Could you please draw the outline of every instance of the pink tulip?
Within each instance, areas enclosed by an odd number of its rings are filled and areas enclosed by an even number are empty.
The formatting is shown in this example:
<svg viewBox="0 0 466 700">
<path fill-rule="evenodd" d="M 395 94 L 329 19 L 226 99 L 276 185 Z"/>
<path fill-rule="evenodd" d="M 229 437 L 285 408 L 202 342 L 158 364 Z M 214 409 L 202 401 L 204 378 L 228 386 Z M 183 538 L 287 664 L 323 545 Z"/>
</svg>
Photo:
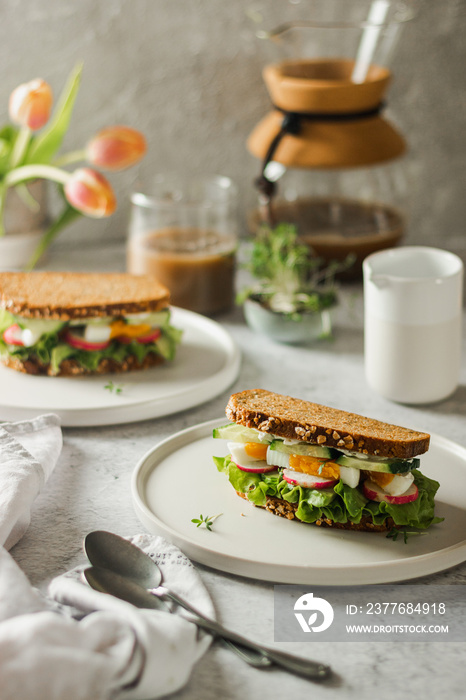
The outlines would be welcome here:
<svg viewBox="0 0 466 700">
<path fill-rule="evenodd" d="M 64 189 L 66 198 L 71 205 L 82 213 L 92 217 L 99 218 L 110 216 L 116 210 L 116 199 L 112 189 L 109 183 L 103 175 L 89 168 L 81 168 L 72 173 L 65 185 Z"/>
<path fill-rule="evenodd" d="M 11 93 L 9 103 L 9 114 L 13 122 L 34 131 L 38 130 L 46 124 L 49 118 L 53 100 L 52 91 L 48 83 L 41 79 L 36 79 L 27 83 L 21 84 Z"/>
<path fill-rule="evenodd" d="M 140 160 L 144 155 L 147 149 L 144 136 L 138 131 L 126 126 L 113 126 L 104 129 L 97 133 L 87 145 L 86 154 L 88 159 L 92 164 L 104 169 L 116 171 L 130 167 Z"/>
</svg>

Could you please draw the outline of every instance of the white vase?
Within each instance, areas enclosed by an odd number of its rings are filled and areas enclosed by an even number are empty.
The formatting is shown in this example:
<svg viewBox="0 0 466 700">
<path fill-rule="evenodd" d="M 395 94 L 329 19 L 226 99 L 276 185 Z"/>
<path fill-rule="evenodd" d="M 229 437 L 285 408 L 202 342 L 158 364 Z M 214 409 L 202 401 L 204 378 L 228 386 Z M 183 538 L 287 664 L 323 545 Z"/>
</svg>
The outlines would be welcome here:
<svg viewBox="0 0 466 700">
<path fill-rule="evenodd" d="M 42 180 L 38 180 L 28 185 L 29 192 L 39 205 L 38 211 L 33 211 L 28 208 L 13 189 L 8 189 L 4 213 L 4 221 L 5 235 L 0 237 L 0 270 L 21 270 L 27 265 L 40 241 L 42 235 L 49 225 L 47 211 L 46 182 Z"/>
<path fill-rule="evenodd" d="M 25 233 L 19 233 L 10 235 L 6 235 L 0 238 L 0 271 L 15 271 L 24 269 L 31 259 L 36 248 L 39 243 L 43 233 L 42 230 Z"/>
</svg>

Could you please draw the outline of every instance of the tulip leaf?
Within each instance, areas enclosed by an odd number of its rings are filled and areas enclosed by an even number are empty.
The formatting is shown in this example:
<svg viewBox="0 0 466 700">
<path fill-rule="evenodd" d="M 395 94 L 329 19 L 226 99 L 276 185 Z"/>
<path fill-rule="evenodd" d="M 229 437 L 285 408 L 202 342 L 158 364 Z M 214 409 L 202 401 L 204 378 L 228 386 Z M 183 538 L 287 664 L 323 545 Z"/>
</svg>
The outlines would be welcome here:
<svg viewBox="0 0 466 700">
<path fill-rule="evenodd" d="M 32 143 L 26 158 L 25 163 L 43 164 L 49 163 L 54 155 L 60 147 L 68 128 L 79 86 L 82 72 L 83 64 L 79 63 L 72 71 L 62 92 L 58 101 L 51 120 L 45 129 L 36 137 Z"/>
<path fill-rule="evenodd" d="M 4 175 L 8 169 L 11 150 L 16 137 L 17 131 L 14 127 L 8 125 L 0 129 L 0 176 Z"/>
<path fill-rule="evenodd" d="M 27 271 L 32 270 L 48 247 L 53 241 L 61 230 L 72 222 L 82 214 L 67 203 L 64 209 L 58 218 L 43 235 L 38 245 L 25 269 Z"/>
</svg>

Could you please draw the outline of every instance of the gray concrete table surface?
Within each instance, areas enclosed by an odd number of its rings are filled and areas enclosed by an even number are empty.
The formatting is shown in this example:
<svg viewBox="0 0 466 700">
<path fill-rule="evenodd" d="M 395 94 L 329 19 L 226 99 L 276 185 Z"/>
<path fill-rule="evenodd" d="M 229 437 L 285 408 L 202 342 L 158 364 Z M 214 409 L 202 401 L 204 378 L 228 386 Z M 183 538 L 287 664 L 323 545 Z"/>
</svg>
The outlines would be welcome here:
<svg viewBox="0 0 466 700">
<path fill-rule="evenodd" d="M 438 434 L 466 446 L 466 357 L 463 357 L 461 383 L 454 395 L 441 403 L 420 407 L 397 405 L 375 394 L 365 383 L 363 361 L 363 318 L 362 285 L 354 284 L 341 289 L 341 303 L 335 315 L 334 339 L 300 347 L 280 345 L 255 334 L 245 325 L 240 308 L 216 318 L 232 335 L 241 349 L 242 363 L 239 376 L 232 387 L 202 406 L 160 419 L 116 426 L 64 429 L 64 448 L 57 468 L 35 504 L 29 530 L 11 553 L 33 584 L 45 590 L 50 579 L 85 561 L 80 545 L 86 533 L 94 529 L 108 529 L 124 536 L 144 531 L 133 510 L 129 485 L 133 468 L 147 450 L 178 430 L 222 416 L 230 393 L 247 388 L 262 387 Z M 266 696 L 271 698 L 319 696 L 320 700 L 373 700 L 375 692 L 380 700 L 413 697 L 463 697 L 465 680 L 464 661 L 465 644 L 460 643 L 343 643 L 281 643 L 277 647 L 331 664 L 337 675 L 333 681 L 318 686 L 277 670 L 267 672 L 250 668 L 228 651 L 215 644 L 198 663 L 185 689 L 172 697 L 182 700 L 240 699 Z M 239 632 L 273 646 L 273 584 L 226 574 L 198 565 L 203 580 L 215 604 L 219 620 Z M 105 250 L 88 250 L 72 254 L 58 251 L 48 262 L 47 269 L 124 269 L 122 248 L 107 246 Z M 424 584 L 466 584 L 466 563 L 446 571 L 419 579 Z M 462 349 L 466 356 L 466 337 Z"/>
</svg>

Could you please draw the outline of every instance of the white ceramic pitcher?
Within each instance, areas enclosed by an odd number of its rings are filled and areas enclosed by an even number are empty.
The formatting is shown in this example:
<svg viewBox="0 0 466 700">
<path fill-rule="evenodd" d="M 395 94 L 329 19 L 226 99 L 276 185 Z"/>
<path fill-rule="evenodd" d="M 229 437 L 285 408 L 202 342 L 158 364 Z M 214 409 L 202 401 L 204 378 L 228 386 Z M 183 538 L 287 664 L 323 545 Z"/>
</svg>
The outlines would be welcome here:
<svg viewBox="0 0 466 700">
<path fill-rule="evenodd" d="M 420 404 L 438 401 L 447 397 L 456 389 L 459 379 L 461 352 L 463 276 L 463 264 L 459 257 L 445 250 L 421 246 L 409 246 L 380 251 L 367 257 L 363 263 L 365 322 L 365 368 L 367 381 L 372 388 L 386 398 L 402 403 Z"/>
</svg>

